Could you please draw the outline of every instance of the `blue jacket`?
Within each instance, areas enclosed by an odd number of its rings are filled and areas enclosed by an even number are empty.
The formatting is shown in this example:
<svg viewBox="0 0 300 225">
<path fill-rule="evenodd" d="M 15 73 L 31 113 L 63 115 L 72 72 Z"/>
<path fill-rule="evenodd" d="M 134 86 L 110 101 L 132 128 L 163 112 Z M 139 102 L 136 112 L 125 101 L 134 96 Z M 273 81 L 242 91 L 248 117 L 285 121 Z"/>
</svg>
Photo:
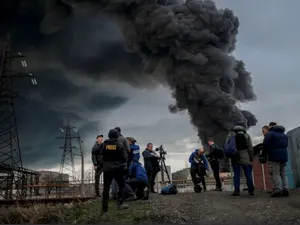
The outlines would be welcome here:
<svg viewBox="0 0 300 225">
<path fill-rule="evenodd" d="M 130 166 L 129 169 L 129 177 L 131 178 L 135 178 L 142 181 L 146 184 L 148 185 L 148 179 L 145 168 L 143 166 L 140 162 L 136 161 L 133 161 Z"/>
<path fill-rule="evenodd" d="M 196 156 L 200 158 L 203 162 L 204 165 L 206 169 L 209 169 L 209 166 L 208 161 L 205 155 L 206 154 L 198 155 L 197 156 L 198 152 L 199 149 L 195 149 L 195 151 L 190 155 L 189 159 L 189 163 L 191 163 L 191 167 L 192 169 L 196 169 L 197 168 L 197 164 L 194 160 L 194 159 Z"/>
<path fill-rule="evenodd" d="M 128 155 L 128 163 L 130 163 L 134 160 L 139 161 L 140 157 L 140 148 L 139 146 L 135 144 L 131 144 L 130 147 L 130 151 Z"/>
<path fill-rule="evenodd" d="M 269 161 L 278 162 L 287 162 L 288 160 L 288 153 L 287 149 L 288 145 L 288 139 L 284 132 L 285 132 L 285 128 L 283 126 L 275 125 L 277 126 L 270 127 L 268 132 L 264 139 L 263 144 L 263 150 L 267 156 Z"/>
</svg>

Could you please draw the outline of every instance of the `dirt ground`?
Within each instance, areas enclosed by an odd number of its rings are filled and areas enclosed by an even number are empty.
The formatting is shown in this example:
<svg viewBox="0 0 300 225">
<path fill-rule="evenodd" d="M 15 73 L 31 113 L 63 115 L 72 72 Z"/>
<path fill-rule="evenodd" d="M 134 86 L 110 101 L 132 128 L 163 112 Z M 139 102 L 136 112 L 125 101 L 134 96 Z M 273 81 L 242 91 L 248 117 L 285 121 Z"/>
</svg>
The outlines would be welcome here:
<svg viewBox="0 0 300 225">
<path fill-rule="evenodd" d="M 207 224 L 260 224 L 300 224 L 300 191 L 291 193 L 290 198 L 270 198 L 268 194 L 264 192 L 258 192 L 255 197 L 252 198 L 248 197 L 247 192 L 242 193 L 241 197 L 231 197 L 228 192 L 217 193 L 215 192 L 206 192 L 198 194 L 195 193 L 179 194 L 175 197 L 171 196 L 161 196 L 158 198 L 153 200 L 154 204 L 157 205 L 157 209 L 165 208 L 164 212 L 157 210 L 158 215 L 162 214 L 163 216 L 168 218 L 171 222 L 178 223 L 201 223 L 208 222 Z"/>
<path fill-rule="evenodd" d="M 192 224 L 258 224 L 300 224 L 300 192 L 292 191 L 290 198 L 270 198 L 268 194 L 259 191 L 254 198 L 249 198 L 246 192 L 242 193 L 241 197 L 230 197 L 228 192 L 222 192 L 186 193 L 179 194 L 172 196 L 164 196 L 157 194 L 152 195 L 150 200 L 144 201 L 129 202 L 130 209 L 120 211 L 116 210 L 116 205 L 113 200 L 110 204 L 109 212 L 104 216 L 100 215 L 101 209 L 101 200 L 87 202 L 78 204 L 50 205 L 37 205 L 25 207 L 3 208 L 0 209 L 0 224 L 18 224 L 22 223 L 43 224 L 57 223 L 88 224 L 104 223 L 117 224 L 144 224 L 148 223 L 157 224 Z"/>
</svg>

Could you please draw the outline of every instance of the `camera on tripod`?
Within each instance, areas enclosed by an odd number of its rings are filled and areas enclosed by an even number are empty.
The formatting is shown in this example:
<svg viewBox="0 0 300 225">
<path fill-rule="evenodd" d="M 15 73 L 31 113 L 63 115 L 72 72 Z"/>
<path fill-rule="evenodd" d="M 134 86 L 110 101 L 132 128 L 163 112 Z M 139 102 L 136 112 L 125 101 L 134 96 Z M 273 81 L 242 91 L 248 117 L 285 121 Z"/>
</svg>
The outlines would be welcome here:
<svg viewBox="0 0 300 225">
<path fill-rule="evenodd" d="M 159 154 L 161 158 L 165 158 L 165 155 L 168 153 L 164 150 L 163 145 L 159 145 L 161 146 L 155 149 L 155 151 L 159 152 Z"/>
</svg>

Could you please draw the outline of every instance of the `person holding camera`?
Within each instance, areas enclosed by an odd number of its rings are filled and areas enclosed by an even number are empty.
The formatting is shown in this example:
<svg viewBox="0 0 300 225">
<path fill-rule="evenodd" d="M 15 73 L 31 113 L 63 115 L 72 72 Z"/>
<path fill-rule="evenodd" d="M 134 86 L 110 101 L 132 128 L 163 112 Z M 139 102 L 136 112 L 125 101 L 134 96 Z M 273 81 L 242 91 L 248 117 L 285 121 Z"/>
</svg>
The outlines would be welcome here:
<svg viewBox="0 0 300 225">
<path fill-rule="evenodd" d="M 103 141 L 103 135 L 98 135 L 96 138 L 96 142 L 93 147 L 92 150 L 92 161 L 94 166 L 95 174 L 95 191 L 96 197 L 101 197 L 99 187 L 100 177 L 103 171 L 103 165 L 101 153 L 101 149 Z"/>
<path fill-rule="evenodd" d="M 104 187 L 103 194 L 102 209 L 102 213 L 108 212 L 109 191 L 113 178 L 117 183 L 119 191 L 118 192 L 117 203 L 118 209 L 125 209 L 129 207 L 123 204 L 124 199 L 125 195 L 125 183 L 124 178 L 127 168 L 128 152 L 123 143 L 118 138 L 120 133 L 115 129 L 110 129 L 108 136 L 110 138 L 104 141 L 102 147 L 102 151 L 101 151 L 103 159 Z"/>
<path fill-rule="evenodd" d="M 151 193 L 156 193 L 154 189 L 155 183 L 155 179 L 157 174 L 160 170 L 159 161 L 160 157 L 153 151 L 153 145 L 152 143 L 148 143 L 146 148 L 143 152 L 142 155 L 144 159 L 144 166 L 147 173 L 148 179 L 148 183 L 149 189 Z"/>
<path fill-rule="evenodd" d="M 189 161 L 191 165 L 190 172 L 194 186 L 195 193 L 196 192 L 201 192 L 202 189 L 199 183 L 202 183 L 204 191 L 206 191 L 206 181 L 205 183 L 206 169 L 208 172 L 209 168 L 209 165 L 206 156 L 205 156 L 203 148 L 198 148 L 200 149 L 195 149 L 195 151 L 190 155 L 189 160 Z M 198 179 L 197 177 L 198 174 Z"/>
</svg>

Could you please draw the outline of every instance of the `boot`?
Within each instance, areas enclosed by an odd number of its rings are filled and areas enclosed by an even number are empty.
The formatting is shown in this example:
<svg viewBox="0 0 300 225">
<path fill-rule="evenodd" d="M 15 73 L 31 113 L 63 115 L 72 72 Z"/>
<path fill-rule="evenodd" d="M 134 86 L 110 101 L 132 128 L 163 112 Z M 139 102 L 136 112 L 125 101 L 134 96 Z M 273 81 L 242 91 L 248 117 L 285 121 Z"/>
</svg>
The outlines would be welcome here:
<svg viewBox="0 0 300 225">
<path fill-rule="evenodd" d="M 285 197 L 289 197 L 289 191 L 286 189 L 285 188 L 282 192 L 282 196 Z"/>
<path fill-rule="evenodd" d="M 240 193 L 238 192 L 233 192 L 230 196 L 236 197 L 240 196 Z"/>
<path fill-rule="evenodd" d="M 278 191 L 274 192 L 271 196 L 272 197 L 281 197 L 282 196 L 282 192 L 279 192 Z"/>
<path fill-rule="evenodd" d="M 146 188 L 145 193 L 143 199 L 144 200 L 148 200 L 149 198 L 149 190 L 150 189 Z"/>
<path fill-rule="evenodd" d="M 222 189 L 217 187 L 213 190 L 216 191 L 222 192 Z"/>
</svg>

